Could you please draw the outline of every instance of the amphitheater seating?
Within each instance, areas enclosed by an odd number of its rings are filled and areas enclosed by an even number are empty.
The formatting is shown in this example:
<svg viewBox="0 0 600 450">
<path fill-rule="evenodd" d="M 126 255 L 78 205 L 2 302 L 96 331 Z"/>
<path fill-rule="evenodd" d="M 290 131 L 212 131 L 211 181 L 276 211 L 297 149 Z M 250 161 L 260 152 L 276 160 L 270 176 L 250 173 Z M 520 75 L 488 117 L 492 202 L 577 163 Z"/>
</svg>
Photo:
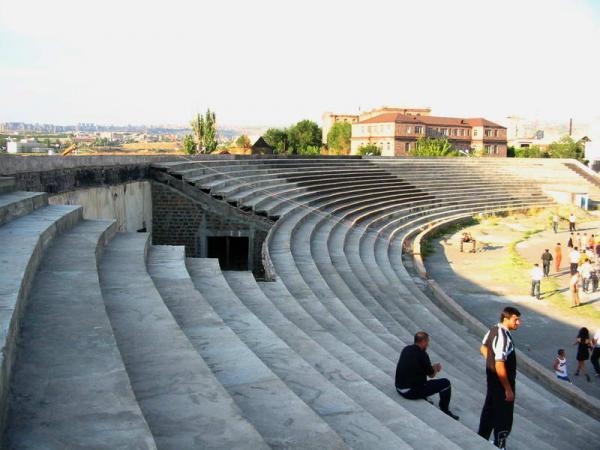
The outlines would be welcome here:
<svg viewBox="0 0 600 450">
<path fill-rule="evenodd" d="M 174 161 L 154 165 L 156 169 L 240 208 L 277 219 L 265 242 L 265 265 L 268 280 L 257 282 L 250 272 L 222 272 L 217 259 L 185 258 L 183 247 L 153 246 L 147 233 L 116 233 L 113 222 L 83 220 L 81 207 L 49 206 L 46 194 L 15 192 L 13 180 L 0 178 L 0 303 L 3 349 L 0 407 L 7 417 L 4 437 L 7 448 L 138 448 L 142 449 L 243 448 L 403 448 L 474 449 L 493 448 L 475 433 L 484 394 L 485 376 L 478 353 L 479 339 L 444 313 L 417 285 L 401 259 L 404 246 L 418 231 L 441 221 L 487 212 L 552 206 L 543 189 L 557 179 L 593 190 L 586 178 L 560 161 L 510 161 L 489 159 L 267 158 L 258 159 Z M 590 417 L 520 373 L 511 449 L 596 448 L 600 432 L 597 418 Z M 462 418 L 456 422 L 425 401 L 405 401 L 394 391 L 393 374 L 399 352 L 418 329 L 430 330 L 433 337 L 430 353 L 453 383 L 453 408 Z"/>
</svg>

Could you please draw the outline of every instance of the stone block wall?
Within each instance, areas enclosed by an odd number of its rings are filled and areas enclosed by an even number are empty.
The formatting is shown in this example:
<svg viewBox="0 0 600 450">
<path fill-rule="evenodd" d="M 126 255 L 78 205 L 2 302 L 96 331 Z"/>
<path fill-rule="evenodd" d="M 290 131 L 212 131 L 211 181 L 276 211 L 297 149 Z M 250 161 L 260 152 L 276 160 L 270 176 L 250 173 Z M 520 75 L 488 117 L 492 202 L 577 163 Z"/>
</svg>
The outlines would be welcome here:
<svg viewBox="0 0 600 450">
<path fill-rule="evenodd" d="M 253 271 L 258 278 L 262 278 L 264 274 L 261 249 L 268 232 L 263 226 L 258 226 L 249 218 L 237 214 L 236 208 L 207 196 L 201 199 L 189 197 L 173 187 L 157 182 L 152 182 L 152 202 L 153 218 L 152 222 L 153 244 L 158 245 L 184 245 L 186 257 L 207 257 L 207 238 L 213 236 L 248 237 L 248 269 Z"/>
</svg>

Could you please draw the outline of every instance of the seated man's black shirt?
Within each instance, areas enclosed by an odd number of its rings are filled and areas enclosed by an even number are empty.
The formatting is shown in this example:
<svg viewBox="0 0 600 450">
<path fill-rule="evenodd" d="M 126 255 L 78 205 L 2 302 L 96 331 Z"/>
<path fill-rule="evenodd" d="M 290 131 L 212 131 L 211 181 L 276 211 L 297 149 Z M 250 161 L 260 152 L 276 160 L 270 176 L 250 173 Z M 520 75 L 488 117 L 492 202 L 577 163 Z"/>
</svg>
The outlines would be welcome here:
<svg viewBox="0 0 600 450">
<path fill-rule="evenodd" d="M 432 376 L 434 372 L 430 359 L 427 353 L 415 344 L 404 347 L 402 351 L 396 369 L 395 386 L 400 389 L 416 388 L 425 385 L 428 376 Z"/>
</svg>

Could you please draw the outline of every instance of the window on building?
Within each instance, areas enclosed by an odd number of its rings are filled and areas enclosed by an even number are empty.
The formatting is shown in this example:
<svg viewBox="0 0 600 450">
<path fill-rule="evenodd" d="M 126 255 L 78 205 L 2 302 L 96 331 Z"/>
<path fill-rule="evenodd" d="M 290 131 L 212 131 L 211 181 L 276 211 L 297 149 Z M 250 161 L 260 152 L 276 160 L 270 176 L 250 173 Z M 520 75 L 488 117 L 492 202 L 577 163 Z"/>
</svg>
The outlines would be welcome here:
<svg viewBox="0 0 600 450">
<path fill-rule="evenodd" d="M 412 127 L 408 126 L 406 128 L 406 133 L 409 134 L 411 133 L 411 128 Z"/>
<path fill-rule="evenodd" d="M 499 130 L 495 129 L 497 130 L 494 130 L 494 136 L 497 137 L 499 136 Z"/>
<path fill-rule="evenodd" d="M 410 143 L 406 142 L 404 145 L 405 147 L 405 152 L 407 152 L 407 154 L 410 150 Z"/>
<path fill-rule="evenodd" d="M 473 135 L 474 137 L 478 136 L 478 130 L 476 129 L 473 130 Z"/>
<path fill-rule="evenodd" d="M 420 134 L 423 133 L 423 127 L 421 126 L 415 126 L 415 132 L 416 134 Z"/>
<path fill-rule="evenodd" d="M 449 130 L 446 128 L 442 128 L 441 131 L 444 136 L 448 136 L 449 134 Z"/>
</svg>

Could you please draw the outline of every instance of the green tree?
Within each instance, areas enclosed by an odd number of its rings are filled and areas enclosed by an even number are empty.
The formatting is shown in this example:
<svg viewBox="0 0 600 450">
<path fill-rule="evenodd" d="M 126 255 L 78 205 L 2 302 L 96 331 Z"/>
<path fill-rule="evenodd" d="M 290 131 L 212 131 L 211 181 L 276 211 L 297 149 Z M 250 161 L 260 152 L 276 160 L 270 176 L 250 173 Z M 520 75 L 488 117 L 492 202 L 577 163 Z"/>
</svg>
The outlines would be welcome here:
<svg viewBox="0 0 600 450">
<path fill-rule="evenodd" d="M 301 154 L 308 146 L 317 147 L 321 147 L 322 130 L 315 122 L 308 120 L 302 120 L 287 130 L 289 149 L 290 149 L 289 153 L 296 154 Z"/>
<path fill-rule="evenodd" d="M 203 143 L 204 149 L 206 153 L 211 153 L 215 151 L 218 145 L 217 139 L 216 116 L 214 112 L 211 112 L 209 108 L 205 114 L 204 125 L 204 130 Z"/>
<path fill-rule="evenodd" d="M 548 146 L 547 151 L 550 157 L 555 158 L 569 158 L 574 159 L 583 160 L 584 154 L 584 148 L 581 142 L 575 142 L 571 136 L 565 135 L 557 141 L 553 142 Z"/>
<path fill-rule="evenodd" d="M 186 154 L 194 154 L 196 151 L 196 144 L 194 140 L 194 137 L 190 134 L 186 134 L 183 139 L 183 149 Z"/>
<path fill-rule="evenodd" d="M 373 144 L 366 144 L 368 145 L 363 145 L 359 147 L 358 151 L 360 155 L 365 156 L 381 156 L 381 150 L 377 145 Z"/>
<path fill-rule="evenodd" d="M 327 138 L 327 143 L 329 148 L 333 150 L 339 151 L 348 150 L 350 149 L 351 133 L 351 123 L 341 122 L 333 125 L 328 133 Z"/>
<path fill-rule="evenodd" d="M 195 138 L 196 150 L 197 153 L 201 153 L 203 145 L 204 137 L 204 133 L 205 125 L 203 115 L 202 117 L 198 112 L 191 122 L 191 126 L 193 130 Z"/>
<path fill-rule="evenodd" d="M 286 129 L 270 128 L 264 133 L 263 137 L 266 142 L 275 149 L 275 153 L 286 153 L 288 149 L 288 135 Z"/>
<path fill-rule="evenodd" d="M 415 147 L 410 152 L 411 156 L 427 157 L 440 156 L 459 156 L 459 152 L 451 146 L 452 145 L 447 138 L 436 138 L 422 137 L 417 140 Z"/>
<path fill-rule="evenodd" d="M 537 145 L 533 145 L 529 147 L 519 148 L 515 148 L 515 156 L 518 158 L 545 158 L 549 157 L 548 153 L 544 151 Z"/>
<path fill-rule="evenodd" d="M 251 147 L 251 143 L 249 137 L 245 135 L 240 135 L 242 136 L 239 136 L 235 143 L 236 145 L 237 146 L 243 148 L 249 148 Z"/>
<path fill-rule="evenodd" d="M 310 145 L 308 146 L 300 149 L 298 153 L 298 154 L 303 155 L 319 155 L 320 153 L 320 146 L 314 146 Z"/>
<path fill-rule="evenodd" d="M 191 123 L 195 138 L 197 153 L 212 153 L 218 146 L 217 138 L 216 117 L 215 113 L 207 109 L 207 111 L 203 117 L 198 112 Z"/>
</svg>

